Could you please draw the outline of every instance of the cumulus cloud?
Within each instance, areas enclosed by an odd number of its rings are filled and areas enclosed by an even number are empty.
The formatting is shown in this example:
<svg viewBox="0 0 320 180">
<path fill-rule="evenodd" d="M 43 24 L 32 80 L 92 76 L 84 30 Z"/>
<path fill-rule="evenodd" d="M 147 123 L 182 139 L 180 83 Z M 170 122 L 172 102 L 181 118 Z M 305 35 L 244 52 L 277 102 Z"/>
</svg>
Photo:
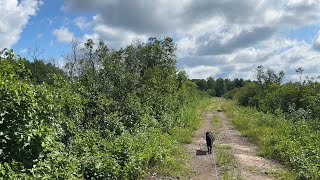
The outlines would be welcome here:
<svg viewBox="0 0 320 180">
<path fill-rule="evenodd" d="M 229 54 L 220 55 L 198 56 L 187 56 L 180 59 L 177 65 L 180 69 L 187 69 L 190 77 L 201 78 L 204 76 L 200 74 L 201 70 L 198 70 L 205 66 L 207 70 L 210 67 L 214 67 L 219 68 L 211 75 L 216 78 L 231 78 L 229 79 L 239 78 L 256 79 L 255 70 L 257 66 L 261 65 L 267 68 L 271 68 L 277 71 L 284 70 L 286 74 L 286 80 L 296 80 L 296 76 L 295 69 L 299 67 L 305 68 L 305 73 L 309 73 L 311 76 L 315 76 L 314 74 L 320 71 L 319 61 L 320 55 L 311 45 L 304 42 L 282 38 L 276 38 L 265 41 L 259 45 L 259 48 L 248 47 Z"/>
<path fill-rule="evenodd" d="M 61 27 L 59 28 L 52 31 L 54 32 L 52 32 L 55 37 L 56 35 L 57 40 L 61 42 L 71 42 L 74 37 L 73 33 L 67 28 L 65 27 Z"/>
<path fill-rule="evenodd" d="M 185 68 L 184 69 L 189 76 L 189 78 L 193 79 L 197 79 L 202 78 L 204 79 L 211 76 L 215 76 L 218 73 L 219 69 L 219 68 L 211 66 L 199 65 L 201 66 L 198 66 L 190 68 L 187 67 Z"/>
<path fill-rule="evenodd" d="M 20 35 L 23 30 L 27 24 L 31 16 L 35 16 L 39 7 L 42 5 L 42 2 L 38 0 L 20 0 L 22 1 L 14 0 L 6 0 L 8 1 L 1 0 L 0 3 L 0 49 L 7 48 L 9 48 L 14 44 L 20 39 Z"/>
<path fill-rule="evenodd" d="M 254 44 L 270 37 L 274 33 L 272 29 L 268 27 L 255 27 L 247 29 L 235 28 L 227 29 L 217 34 L 205 34 L 197 38 L 198 43 L 197 52 L 198 55 L 223 54 L 231 53 L 236 50 L 240 48 L 244 48 Z"/>
<path fill-rule="evenodd" d="M 100 40 L 104 40 L 106 44 L 110 47 L 115 49 L 130 44 L 134 39 L 138 39 L 144 41 L 148 38 L 148 36 L 144 34 L 138 34 L 134 32 L 129 30 L 111 26 L 104 24 L 104 20 L 101 15 L 97 15 L 92 18 L 91 24 L 93 33 L 89 34 L 85 34 L 81 39 L 82 43 L 88 39 L 92 39 L 94 42 L 98 42 Z"/>
<path fill-rule="evenodd" d="M 135 1 L 127 0 L 106 0 L 108 1 L 100 0 L 89 1 L 79 0 L 70 0 L 66 2 L 64 8 L 67 11 L 94 11 L 98 10 L 100 15 L 102 16 L 106 25 L 115 27 L 123 29 L 129 29 L 137 33 L 153 33 L 160 34 L 167 33 L 171 30 L 184 24 L 180 18 L 185 5 L 187 4 L 188 0 L 176 1 L 171 1 L 167 0 L 161 1 L 153 1 L 139 0 Z"/>
<path fill-rule="evenodd" d="M 127 0 L 95 0 L 91 1 L 81 0 L 66 0 L 65 4 L 63 9 L 67 11 L 98 12 L 105 20 L 105 24 L 123 28 L 129 29 L 138 33 L 154 33 L 171 32 L 180 29 L 187 30 L 202 21 L 206 21 L 214 17 L 224 17 L 226 21 L 230 24 L 261 25 L 278 26 L 282 24 L 298 25 L 317 22 L 320 15 L 319 0 L 270 0 L 266 1 L 246 0 L 239 1 L 233 0 L 223 0 L 219 1 L 205 0 L 200 1 L 194 0 L 184 0 L 180 1 L 160 0 L 151 1 L 145 0 L 139 0 L 135 1 Z"/>
<path fill-rule="evenodd" d="M 319 34 L 315 37 L 313 45 L 305 42 L 285 38 L 285 33 L 292 29 L 320 23 L 320 0 L 244 0 L 240 1 L 234 0 L 222 0 L 218 1 L 206 0 L 183 0 L 179 1 L 163 0 L 156 0 L 152 1 L 144 0 L 133 1 L 129 0 L 95 0 L 91 1 L 79 0 L 66 0 L 63 9 L 69 12 L 93 12 L 98 14 L 91 20 L 93 34 L 87 34 L 82 38 L 91 37 L 104 40 L 113 47 L 123 46 L 123 42 L 128 43 L 135 37 L 145 39 L 149 36 L 161 36 L 166 35 L 174 37 L 178 45 L 177 55 L 178 59 L 177 67 L 185 69 L 192 78 L 210 76 L 254 78 L 254 69 L 259 65 L 264 65 L 277 70 L 284 70 L 291 73 L 300 65 L 310 73 L 315 72 L 313 68 L 319 59 L 320 41 Z M 288 73 L 291 79 L 294 74 Z"/>
</svg>

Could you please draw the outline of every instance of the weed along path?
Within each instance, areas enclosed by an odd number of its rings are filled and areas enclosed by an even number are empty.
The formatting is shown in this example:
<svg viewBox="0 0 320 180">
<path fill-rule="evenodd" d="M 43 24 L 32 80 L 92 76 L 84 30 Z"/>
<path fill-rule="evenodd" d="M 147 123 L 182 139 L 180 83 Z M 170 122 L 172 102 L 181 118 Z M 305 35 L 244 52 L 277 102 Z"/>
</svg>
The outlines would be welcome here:
<svg viewBox="0 0 320 180">
<path fill-rule="evenodd" d="M 207 150 L 205 138 L 205 133 L 208 131 L 213 131 L 212 126 L 212 120 L 214 115 L 212 112 L 208 112 L 205 114 L 203 126 L 196 131 L 195 136 L 192 143 L 186 145 L 186 149 L 188 153 L 192 156 L 192 160 L 189 164 L 189 166 L 191 170 L 192 171 L 188 177 L 185 177 L 185 179 L 196 180 L 216 180 L 220 179 L 218 174 L 219 170 L 217 169 L 215 157 L 215 153 L 214 148 L 212 154 L 207 154 Z"/>
<path fill-rule="evenodd" d="M 257 152 L 258 148 L 255 144 L 251 143 L 247 138 L 241 136 L 239 131 L 238 131 L 230 124 L 229 120 L 226 116 L 223 111 L 218 111 L 214 114 L 219 120 L 214 122 L 213 126 L 217 125 L 216 122 L 219 122 L 219 134 L 217 140 L 218 146 L 229 147 L 232 153 L 236 163 L 233 177 L 239 178 L 247 180 L 262 180 L 277 179 L 277 175 L 283 171 L 283 169 L 281 165 L 271 160 L 258 156 L 257 157 Z"/>
</svg>

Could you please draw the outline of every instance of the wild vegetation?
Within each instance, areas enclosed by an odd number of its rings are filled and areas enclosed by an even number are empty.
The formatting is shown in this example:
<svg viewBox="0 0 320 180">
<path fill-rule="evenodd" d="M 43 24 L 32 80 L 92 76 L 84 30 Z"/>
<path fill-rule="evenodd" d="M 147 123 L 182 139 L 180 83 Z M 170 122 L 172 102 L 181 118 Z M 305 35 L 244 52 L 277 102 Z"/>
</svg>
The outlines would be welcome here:
<svg viewBox="0 0 320 180">
<path fill-rule="evenodd" d="M 188 80 L 185 72 L 176 70 L 175 45 L 171 38 L 157 39 L 151 37 L 147 43 L 137 42 L 119 50 L 110 50 L 104 42 L 95 45 L 90 39 L 82 47 L 78 42 L 73 42 L 70 54 L 66 55 L 67 64 L 63 70 L 50 63 L 35 59 L 31 62 L 14 54 L 12 50 L 4 49 L 0 54 L 0 179 L 142 179 L 149 170 L 179 176 L 186 171 L 184 165 L 187 158 L 180 144 L 191 142 L 193 133 L 200 125 L 198 108 L 210 104 L 206 95 L 229 98 L 235 101 L 225 101 L 222 107 L 233 123 L 242 133 L 260 146 L 262 155 L 273 158 L 289 166 L 297 173 L 296 177 L 300 179 L 320 179 L 320 173 L 320 90 L 320 83 L 312 79 L 302 80 L 303 69 L 298 68 L 297 73 L 301 81 L 283 83 L 284 72 L 276 73 L 268 68 L 266 72 L 262 66 L 257 67 L 257 81 L 238 79 L 232 80 L 226 79 Z M 229 147 L 218 146 L 218 163 L 223 164 L 233 164 L 231 151 Z M 229 166 L 225 166 L 227 171 Z"/>
<path fill-rule="evenodd" d="M 201 103 L 205 94 L 197 90 L 196 85 L 188 80 L 185 72 L 175 69 L 175 53 L 176 47 L 171 38 L 158 39 L 150 38 L 148 42 L 144 43 L 137 42 L 119 50 L 110 50 L 103 41 L 96 45 L 89 39 L 82 48 L 77 42 L 73 43 L 71 53 L 65 57 L 68 61 L 65 72 L 53 65 L 39 61 L 30 62 L 23 58 L 15 55 L 12 50 L 3 50 L 0 55 L 0 179 L 142 179 L 148 171 L 158 171 L 162 173 L 170 173 L 178 176 L 184 170 L 185 158 L 179 142 L 189 142 L 194 130 L 199 125 L 197 108 Z"/>
<path fill-rule="evenodd" d="M 223 107 L 227 115 L 232 118 L 234 125 L 241 130 L 243 135 L 247 136 L 261 147 L 261 154 L 275 159 L 287 165 L 299 174 L 296 176 L 300 179 L 320 179 L 320 113 L 319 109 L 320 95 L 320 83 L 313 79 L 301 80 L 303 70 L 298 67 L 297 72 L 300 78 L 300 82 L 292 82 L 282 83 L 284 72 L 281 71 L 277 74 L 272 70 L 265 71 L 261 65 L 257 69 L 257 81 L 248 83 L 243 87 L 234 89 L 225 94 L 225 97 L 234 99 L 238 105 L 247 106 L 247 108 L 240 108 L 230 101 Z"/>
</svg>

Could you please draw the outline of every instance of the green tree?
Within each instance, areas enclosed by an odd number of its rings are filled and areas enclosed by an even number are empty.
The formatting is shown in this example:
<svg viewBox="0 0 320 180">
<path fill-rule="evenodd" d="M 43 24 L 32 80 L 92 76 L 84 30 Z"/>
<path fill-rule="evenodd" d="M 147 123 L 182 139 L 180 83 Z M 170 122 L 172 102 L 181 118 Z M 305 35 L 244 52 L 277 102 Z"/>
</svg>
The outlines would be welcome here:
<svg viewBox="0 0 320 180">
<path fill-rule="evenodd" d="M 268 69 L 265 73 L 263 66 L 259 66 L 255 69 L 257 70 L 257 75 L 256 73 L 258 83 L 266 86 L 272 84 L 272 83 L 281 84 L 285 74 L 284 71 L 281 70 L 277 75 L 274 70 L 270 69 Z"/>
<path fill-rule="evenodd" d="M 219 77 L 216 81 L 215 92 L 216 90 L 216 95 L 219 97 L 223 96 L 223 95 L 226 91 L 227 89 L 226 84 L 224 79 L 220 78 Z"/>
</svg>

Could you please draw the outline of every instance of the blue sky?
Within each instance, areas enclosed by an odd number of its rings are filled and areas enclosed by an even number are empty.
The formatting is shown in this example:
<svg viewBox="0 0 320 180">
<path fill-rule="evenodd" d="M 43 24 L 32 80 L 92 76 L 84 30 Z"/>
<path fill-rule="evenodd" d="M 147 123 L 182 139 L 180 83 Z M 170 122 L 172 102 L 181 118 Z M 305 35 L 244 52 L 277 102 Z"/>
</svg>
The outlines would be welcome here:
<svg viewBox="0 0 320 180">
<path fill-rule="evenodd" d="M 311 24 L 313 25 L 302 26 L 304 27 L 290 29 L 289 31 L 285 32 L 285 35 L 287 35 L 287 37 L 291 39 L 295 39 L 301 41 L 305 41 L 310 44 L 312 44 L 314 43 L 314 39 L 320 29 L 320 24 Z"/>
<path fill-rule="evenodd" d="M 105 41 L 109 47 L 117 49 L 131 43 L 135 38 L 143 41 L 152 36 L 160 37 L 167 36 L 173 37 L 178 46 L 177 55 L 177 67 L 186 71 L 191 78 L 205 78 L 210 76 L 216 78 L 234 78 L 238 77 L 254 79 L 255 68 L 260 65 L 277 70 L 285 70 L 287 80 L 296 80 L 295 69 L 301 66 L 304 70 L 305 75 L 316 77 L 320 75 L 320 0 L 270 0 L 266 1 L 260 0 L 222 0 L 218 1 L 206 0 L 199 1 L 195 0 L 156 0 L 152 1 L 144 0 L 88 0 L 0 0 L 0 48 L 13 48 L 16 53 L 28 58 L 28 49 L 33 49 L 37 47 L 45 51 L 40 57 L 46 59 L 55 58 L 61 66 L 64 62 L 62 55 L 69 53 L 71 40 L 75 38 L 82 43 L 91 38 L 96 42 L 101 39 Z"/>
<path fill-rule="evenodd" d="M 23 56 L 28 56 L 28 53 L 25 51 L 28 49 L 32 50 L 38 47 L 44 50 L 43 54 L 43 58 L 51 58 L 51 57 L 59 59 L 63 53 L 68 53 L 70 46 L 70 42 L 59 42 L 53 33 L 54 30 L 63 27 L 67 27 L 75 36 L 80 37 L 85 33 L 77 28 L 73 22 L 73 20 L 79 16 L 84 17 L 90 18 L 94 14 L 82 13 L 69 13 L 65 12 L 61 9 L 63 5 L 64 1 L 62 0 L 56 0 L 52 1 L 46 0 L 40 7 L 35 16 L 31 16 L 29 21 L 23 30 L 20 40 L 11 47 L 15 50 L 15 52 L 19 53 Z"/>
</svg>

